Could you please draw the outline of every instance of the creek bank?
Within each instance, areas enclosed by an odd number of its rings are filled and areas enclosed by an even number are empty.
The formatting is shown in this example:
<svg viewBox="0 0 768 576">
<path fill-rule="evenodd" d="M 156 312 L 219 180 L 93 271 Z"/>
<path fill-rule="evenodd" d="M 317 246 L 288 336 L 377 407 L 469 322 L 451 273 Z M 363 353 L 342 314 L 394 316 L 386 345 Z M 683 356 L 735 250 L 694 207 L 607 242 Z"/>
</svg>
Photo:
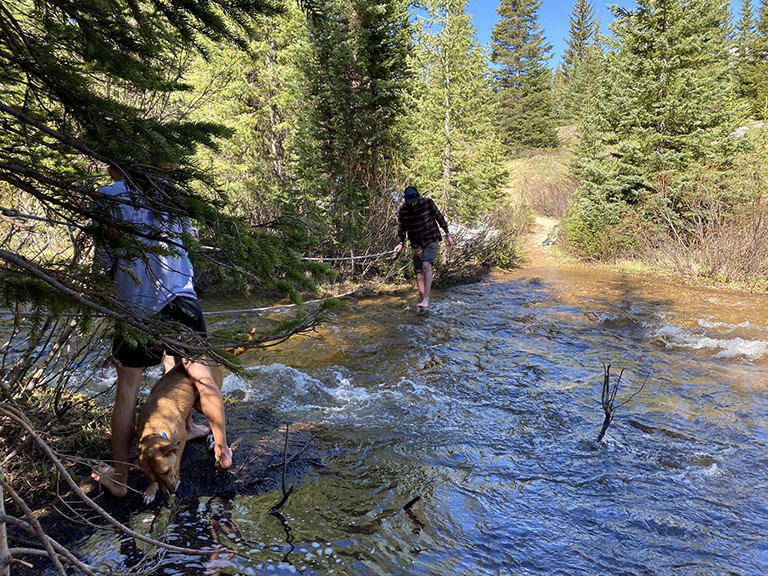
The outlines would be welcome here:
<svg viewBox="0 0 768 576">
<path fill-rule="evenodd" d="M 213 454 L 202 439 L 188 443 L 183 454 L 181 470 L 182 481 L 172 504 L 178 506 L 204 498 L 231 498 L 237 495 L 256 495 L 275 492 L 275 505 L 282 499 L 284 461 L 286 489 L 300 484 L 311 469 L 322 466 L 328 455 L 318 448 L 313 440 L 320 426 L 310 422 L 289 423 L 286 436 L 286 424 L 266 408 L 242 402 L 227 402 L 227 438 L 234 453 L 234 462 L 231 471 L 216 470 Z M 47 534 L 69 550 L 106 524 L 94 511 L 69 491 L 65 491 L 51 501 L 49 496 L 41 495 L 40 501 L 29 503 Z M 127 497 L 118 499 L 99 487 L 90 477 L 90 471 L 85 465 L 77 465 L 73 471 L 81 490 L 116 520 L 127 524 L 134 513 L 143 510 L 159 511 L 170 504 L 168 497 L 160 492 L 154 504 L 148 507 L 143 504 L 143 492 L 148 482 L 139 471 L 132 471 L 129 478 L 130 491 Z M 25 559 L 33 565 L 29 568 L 14 564 L 12 571 L 13 576 L 38 576 L 51 566 L 47 558 Z M 9 527 L 9 546 L 14 547 L 40 547 L 34 539 L 25 532 Z M 68 487 L 62 482 L 59 489 L 63 490 Z M 96 455 L 77 455 L 83 457 L 100 457 Z"/>
<path fill-rule="evenodd" d="M 759 281 L 722 281 L 709 277 L 687 275 L 677 272 L 668 266 L 656 266 L 641 259 L 625 259 L 611 263 L 580 260 L 562 250 L 556 240 L 559 224 L 558 220 L 542 216 L 536 216 L 535 221 L 529 230 L 525 231 L 520 239 L 524 250 L 519 269 L 535 270 L 539 268 L 555 269 L 559 267 L 610 271 L 647 278 L 655 278 L 665 282 L 690 287 L 739 294 L 764 294 L 768 289 L 768 279 Z"/>
</svg>

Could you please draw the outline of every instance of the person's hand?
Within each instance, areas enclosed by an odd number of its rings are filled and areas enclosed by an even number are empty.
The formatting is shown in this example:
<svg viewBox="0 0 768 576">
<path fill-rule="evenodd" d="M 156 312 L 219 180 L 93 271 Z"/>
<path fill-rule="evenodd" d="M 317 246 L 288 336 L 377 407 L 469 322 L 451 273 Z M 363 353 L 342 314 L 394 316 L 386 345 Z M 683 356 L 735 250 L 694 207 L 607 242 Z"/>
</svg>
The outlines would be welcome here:
<svg viewBox="0 0 768 576">
<path fill-rule="evenodd" d="M 395 254 L 397 254 L 401 251 L 403 247 L 403 243 L 402 242 L 398 244 L 397 244 L 395 248 L 394 249 Z"/>
<path fill-rule="evenodd" d="M 451 234 L 447 234 L 446 237 L 446 241 L 448 245 L 449 246 L 453 246 L 454 242 L 453 236 Z"/>
</svg>

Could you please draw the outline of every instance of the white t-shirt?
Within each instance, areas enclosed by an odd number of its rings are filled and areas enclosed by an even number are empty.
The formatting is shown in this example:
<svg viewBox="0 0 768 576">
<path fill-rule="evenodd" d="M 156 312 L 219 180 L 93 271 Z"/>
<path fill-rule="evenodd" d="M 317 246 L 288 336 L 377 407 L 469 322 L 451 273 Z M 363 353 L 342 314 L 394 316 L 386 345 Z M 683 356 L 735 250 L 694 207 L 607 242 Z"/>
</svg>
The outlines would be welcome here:
<svg viewBox="0 0 768 576">
<path fill-rule="evenodd" d="M 102 252 L 102 259 L 108 267 L 116 264 L 115 281 L 119 298 L 127 305 L 134 307 L 136 312 L 147 315 L 155 314 L 178 296 L 196 297 L 193 285 L 193 274 L 187 253 L 182 244 L 182 227 L 180 219 L 173 221 L 151 210 L 125 203 L 127 201 L 138 205 L 142 199 L 136 194 L 132 194 L 126 186 L 125 181 L 121 180 L 110 185 L 99 188 L 100 192 L 115 199 L 112 208 L 115 219 L 135 225 L 138 229 L 152 236 L 162 235 L 165 241 L 152 238 L 137 237 L 137 241 L 149 245 L 159 246 L 174 253 L 172 254 L 160 254 L 148 252 L 131 259 L 118 256 L 116 263 L 106 252 Z"/>
</svg>

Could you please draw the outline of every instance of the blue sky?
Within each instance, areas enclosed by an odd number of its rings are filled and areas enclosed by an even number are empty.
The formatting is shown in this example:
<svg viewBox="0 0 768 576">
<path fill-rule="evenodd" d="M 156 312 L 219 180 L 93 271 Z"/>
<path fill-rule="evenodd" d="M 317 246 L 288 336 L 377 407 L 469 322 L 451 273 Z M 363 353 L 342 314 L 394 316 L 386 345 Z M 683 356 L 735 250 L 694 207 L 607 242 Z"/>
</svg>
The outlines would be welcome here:
<svg viewBox="0 0 768 576">
<path fill-rule="evenodd" d="M 538 15 L 540 28 L 542 28 L 548 42 L 553 45 L 553 57 L 549 62 L 551 67 L 555 68 L 565 48 L 565 40 L 568 36 L 570 31 L 570 18 L 575 0 L 543 0 Z M 478 38 L 481 44 L 489 44 L 491 31 L 498 18 L 496 10 L 500 4 L 500 0 L 469 0 L 467 10 L 472 15 L 474 24 L 478 31 Z M 607 5 L 615 5 L 625 8 L 631 8 L 635 6 L 634 0 L 613 0 L 609 2 L 598 0 L 592 0 L 595 12 L 600 21 L 602 30 L 605 34 L 609 33 L 608 26 L 613 18 L 612 13 L 608 10 Z M 732 12 L 737 16 L 742 0 L 731 0 Z M 752 4 L 759 5 L 759 1 Z"/>
</svg>

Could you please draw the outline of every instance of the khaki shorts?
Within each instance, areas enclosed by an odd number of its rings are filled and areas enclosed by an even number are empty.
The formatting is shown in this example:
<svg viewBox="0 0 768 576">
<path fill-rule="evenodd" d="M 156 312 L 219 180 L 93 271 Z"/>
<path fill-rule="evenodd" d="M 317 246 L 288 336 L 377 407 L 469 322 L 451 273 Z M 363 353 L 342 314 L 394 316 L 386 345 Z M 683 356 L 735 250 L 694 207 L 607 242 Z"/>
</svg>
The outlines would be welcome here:
<svg viewBox="0 0 768 576">
<path fill-rule="evenodd" d="M 423 273 L 423 262 L 428 262 L 433 265 L 439 251 L 439 242 L 434 242 L 422 247 L 412 247 L 412 253 L 415 273 Z"/>
</svg>

